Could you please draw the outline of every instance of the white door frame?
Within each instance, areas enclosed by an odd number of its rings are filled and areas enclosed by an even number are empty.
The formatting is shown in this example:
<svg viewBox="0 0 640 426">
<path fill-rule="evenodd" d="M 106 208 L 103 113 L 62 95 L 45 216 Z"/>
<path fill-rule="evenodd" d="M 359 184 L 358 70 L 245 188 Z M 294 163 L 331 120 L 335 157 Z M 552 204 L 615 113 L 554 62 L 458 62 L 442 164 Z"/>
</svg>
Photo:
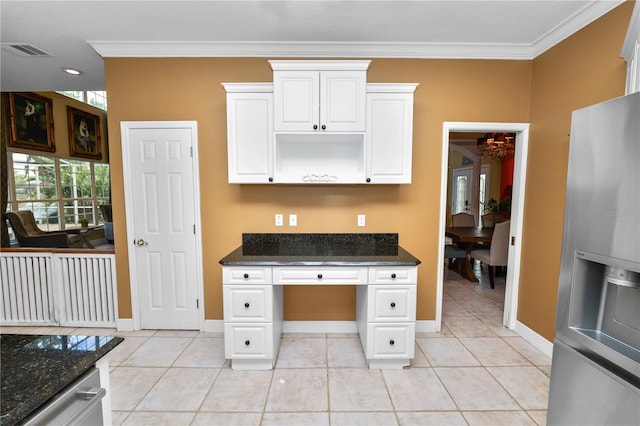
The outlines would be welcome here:
<svg viewBox="0 0 640 426">
<path fill-rule="evenodd" d="M 439 238 L 438 259 L 444 260 L 444 254 L 447 201 L 448 171 L 449 141 L 450 132 L 516 132 L 516 145 L 514 163 L 513 191 L 512 198 L 510 235 L 513 240 L 509 248 L 509 262 L 507 270 L 505 300 L 503 324 L 510 329 L 515 329 L 517 316 L 518 296 L 521 258 L 523 217 L 529 132 L 529 123 L 501 123 L 479 122 L 443 122 L 443 133 L 441 175 L 441 188 Z M 441 331 L 444 266 L 444 261 L 440 261 L 437 270 L 436 326 L 436 331 Z"/>
<path fill-rule="evenodd" d="M 132 312 L 132 330 L 140 330 L 140 308 L 138 294 L 138 286 L 136 270 L 137 262 L 133 245 L 128 243 L 134 241 L 134 222 L 133 211 L 126 206 L 134 206 L 132 191 L 128 187 L 127 182 L 131 180 L 130 172 L 129 143 L 129 129 L 180 129 L 189 128 L 192 132 L 193 137 L 192 141 L 193 151 L 192 156 L 193 178 L 194 210 L 196 230 L 195 234 L 196 244 L 196 274 L 198 298 L 200 302 L 199 311 L 199 331 L 204 331 L 205 322 L 204 315 L 204 295 L 203 276 L 201 218 L 199 181 L 198 139 L 197 126 L 197 121 L 121 121 L 121 137 L 123 164 L 123 174 L 127 235 L 129 270 Z"/>
</svg>

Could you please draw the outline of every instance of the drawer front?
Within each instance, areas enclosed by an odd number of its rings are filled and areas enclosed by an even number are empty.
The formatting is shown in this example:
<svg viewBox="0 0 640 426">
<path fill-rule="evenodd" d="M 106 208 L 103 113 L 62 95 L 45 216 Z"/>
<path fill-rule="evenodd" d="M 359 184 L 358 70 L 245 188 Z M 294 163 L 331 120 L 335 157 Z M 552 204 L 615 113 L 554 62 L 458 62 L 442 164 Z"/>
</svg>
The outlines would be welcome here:
<svg viewBox="0 0 640 426">
<path fill-rule="evenodd" d="M 270 267 L 223 267 L 223 284 L 272 284 L 272 272 Z"/>
<path fill-rule="evenodd" d="M 376 358 L 380 359 L 389 358 L 413 358 L 415 347 L 415 324 L 403 323 L 405 324 L 369 324 L 368 327 L 367 358 Z"/>
<path fill-rule="evenodd" d="M 273 329 L 271 323 L 259 324 L 235 324 L 224 323 L 225 332 L 224 336 L 225 342 L 225 357 L 229 359 L 267 359 L 273 357 L 273 341 L 272 337 Z"/>
<path fill-rule="evenodd" d="M 273 278 L 275 284 L 327 284 L 338 285 L 343 284 L 347 285 L 354 284 L 367 284 L 367 267 L 304 267 L 273 267 Z"/>
<path fill-rule="evenodd" d="M 223 297 L 224 319 L 227 322 L 259 322 L 263 321 L 268 322 L 272 321 L 273 290 L 272 286 L 253 285 L 249 286 L 245 285 L 227 285 L 223 287 Z"/>
<path fill-rule="evenodd" d="M 417 266 L 412 266 L 408 267 L 373 267 L 369 268 L 369 277 L 368 279 L 370 284 L 417 284 Z"/>
<path fill-rule="evenodd" d="M 400 321 L 404 322 L 415 321 L 416 315 L 416 285 L 410 285 L 376 286 L 371 284 L 368 289 L 368 321 L 381 322 Z"/>
</svg>

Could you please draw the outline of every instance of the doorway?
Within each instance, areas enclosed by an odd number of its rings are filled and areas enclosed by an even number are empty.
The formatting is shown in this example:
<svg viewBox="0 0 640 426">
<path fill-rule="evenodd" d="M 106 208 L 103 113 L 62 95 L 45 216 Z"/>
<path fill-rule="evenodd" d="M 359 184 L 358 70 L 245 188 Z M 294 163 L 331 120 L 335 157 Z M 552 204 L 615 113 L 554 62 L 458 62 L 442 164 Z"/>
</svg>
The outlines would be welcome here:
<svg viewBox="0 0 640 426">
<path fill-rule="evenodd" d="M 126 209 L 126 217 L 133 323 L 134 329 L 204 329 L 204 311 L 201 307 L 203 296 L 198 165 L 197 154 L 197 123 L 190 121 L 180 122 L 122 122 L 121 127 Z"/>
<path fill-rule="evenodd" d="M 444 232 L 447 225 L 447 193 L 449 181 L 448 170 L 450 132 L 507 132 L 516 134 L 511 212 L 509 258 L 507 269 L 503 325 L 510 329 L 514 329 L 516 323 L 519 279 L 522 242 L 521 242 L 526 175 L 526 162 L 528 149 L 529 123 L 495 123 L 473 122 L 443 122 L 443 131 L 442 160 L 439 242 L 439 259 L 444 259 L 444 251 L 445 239 Z M 442 309 L 444 270 L 444 262 L 439 262 L 437 277 L 436 322 L 436 331 L 440 331 L 442 323 Z"/>
</svg>

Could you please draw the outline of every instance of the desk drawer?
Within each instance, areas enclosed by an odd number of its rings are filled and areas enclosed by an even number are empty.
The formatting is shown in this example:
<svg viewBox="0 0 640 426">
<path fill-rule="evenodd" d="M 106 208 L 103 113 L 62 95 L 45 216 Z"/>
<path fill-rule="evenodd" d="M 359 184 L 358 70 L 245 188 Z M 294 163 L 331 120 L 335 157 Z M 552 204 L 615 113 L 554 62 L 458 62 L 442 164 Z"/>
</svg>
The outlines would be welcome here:
<svg viewBox="0 0 640 426">
<path fill-rule="evenodd" d="M 373 267 L 369 268 L 369 276 L 368 280 L 370 284 L 417 284 L 417 266 L 409 266 L 405 267 Z"/>
<path fill-rule="evenodd" d="M 416 285 L 392 285 L 388 286 L 370 285 L 368 289 L 369 293 L 368 300 L 368 321 L 373 322 L 379 322 L 402 321 L 404 322 L 415 321 L 416 315 Z"/>
<path fill-rule="evenodd" d="M 266 359 L 273 357 L 273 328 L 271 323 L 259 324 L 234 324 L 224 323 L 225 333 L 224 332 L 225 347 L 225 357 L 228 359 Z"/>
<path fill-rule="evenodd" d="M 228 322 L 259 322 L 263 321 L 268 322 L 272 322 L 273 290 L 272 285 L 225 285 L 223 288 L 223 299 L 224 319 Z"/>
<path fill-rule="evenodd" d="M 302 267 L 273 267 L 273 278 L 275 284 L 315 284 L 330 284 L 334 285 L 367 284 L 367 267 L 316 267 L 304 266 Z"/>
<path fill-rule="evenodd" d="M 369 324 L 368 327 L 367 358 L 375 358 L 379 359 L 390 358 L 413 358 L 415 349 L 415 324 L 409 323 L 401 324 Z"/>
<path fill-rule="evenodd" d="M 271 284 L 272 280 L 272 274 L 271 267 L 223 267 L 223 284 Z"/>
</svg>

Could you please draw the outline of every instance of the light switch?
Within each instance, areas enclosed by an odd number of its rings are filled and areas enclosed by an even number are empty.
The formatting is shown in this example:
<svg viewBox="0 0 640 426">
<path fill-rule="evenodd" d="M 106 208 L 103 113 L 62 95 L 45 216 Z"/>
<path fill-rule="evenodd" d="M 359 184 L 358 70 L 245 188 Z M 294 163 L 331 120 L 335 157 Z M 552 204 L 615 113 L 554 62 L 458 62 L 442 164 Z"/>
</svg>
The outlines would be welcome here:
<svg viewBox="0 0 640 426">
<path fill-rule="evenodd" d="M 289 214 L 289 226 L 295 227 L 296 225 L 297 227 L 297 215 L 295 214 Z"/>
<path fill-rule="evenodd" d="M 275 214 L 275 226 L 279 227 L 283 226 L 283 214 Z"/>
</svg>

